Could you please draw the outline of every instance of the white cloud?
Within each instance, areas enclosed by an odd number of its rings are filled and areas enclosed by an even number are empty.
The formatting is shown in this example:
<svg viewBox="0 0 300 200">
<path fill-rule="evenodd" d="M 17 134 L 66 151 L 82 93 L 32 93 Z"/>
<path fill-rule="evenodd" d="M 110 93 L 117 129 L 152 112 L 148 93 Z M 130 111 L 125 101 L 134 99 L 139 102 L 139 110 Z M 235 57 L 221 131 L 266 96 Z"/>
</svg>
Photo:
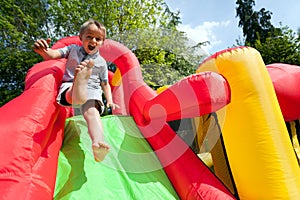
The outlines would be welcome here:
<svg viewBox="0 0 300 200">
<path fill-rule="evenodd" d="M 193 27 L 189 24 L 179 26 L 179 29 L 187 34 L 187 37 L 196 43 L 208 41 L 210 42 L 210 44 L 202 47 L 204 51 L 209 52 L 213 47 L 214 46 L 220 44 L 222 41 L 218 38 L 216 33 L 216 29 L 221 28 L 223 28 L 229 26 L 230 22 L 230 20 L 226 20 L 228 21 L 215 22 L 217 21 L 206 22 L 202 23 L 202 24 L 195 27 Z"/>
</svg>

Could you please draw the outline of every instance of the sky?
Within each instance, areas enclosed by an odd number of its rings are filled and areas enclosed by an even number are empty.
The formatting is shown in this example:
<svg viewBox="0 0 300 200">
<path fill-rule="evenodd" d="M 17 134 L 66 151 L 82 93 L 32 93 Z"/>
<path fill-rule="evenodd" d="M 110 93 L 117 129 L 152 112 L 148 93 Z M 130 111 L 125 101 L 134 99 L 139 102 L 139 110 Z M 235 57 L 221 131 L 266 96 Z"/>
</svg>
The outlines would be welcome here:
<svg viewBox="0 0 300 200">
<path fill-rule="evenodd" d="M 209 55 L 228 48 L 237 44 L 236 40 L 243 37 L 242 28 L 237 26 L 239 18 L 236 18 L 236 0 L 184 0 L 186 1 L 178 0 L 165 0 L 165 1 L 172 12 L 179 10 L 180 12 L 180 18 L 182 23 L 179 28 L 179 29 L 187 33 L 188 38 L 197 43 L 206 41 L 210 41 L 210 45 L 203 47 L 203 48 Z M 254 10 L 258 12 L 261 8 L 265 8 L 268 11 L 272 12 L 271 19 L 272 26 L 280 27 L 280 21 L 283 26 L 287 26 L 295 32 L 300 28 L 300 0 L 255 0 L 255 5 Z"/>
</svg>

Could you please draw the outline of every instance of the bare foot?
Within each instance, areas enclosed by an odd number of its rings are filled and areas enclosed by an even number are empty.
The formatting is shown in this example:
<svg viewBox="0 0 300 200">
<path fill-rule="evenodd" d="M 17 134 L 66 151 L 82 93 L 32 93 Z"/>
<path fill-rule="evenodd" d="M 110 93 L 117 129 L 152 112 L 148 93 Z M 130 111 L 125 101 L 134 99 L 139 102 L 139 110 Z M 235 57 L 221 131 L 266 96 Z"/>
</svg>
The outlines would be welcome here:
<svg viewBox="0 0 300 200">
<path fill-rule="evenodd" d="M 92 69 L 94 65 L 94 61 L 92 60 L 88 60 L 90 61 L 85 61 L 79 65 L 78 66 L 76 69 L 75 73 L 73 86 L 72 91 L 72 100 L 73 104 L 82 104 L 86 102 L 87 96 L 87 84 L 88 80 L 92 73 Z M 83 63 L 86 62 L 88 63 Z"/>
<path fill-rule="evenodd" d="M 89 78 L 92 72 L 92 68 L 94 67 L 94 60 L 87 60 L 89 61 L 84 61 L 82 62 L 76 67 L 75 72 L 74 78 L 75 80 L 78 76 L 79 80 L 77 81 L 87 81 Z"/>
<path fill-rule="evenodd" d="M 93 145 L 92 147 L 95 161 L 99 162 L 103 161 L 107 153 L 109 152 L 110 148 L 107 144 L 103 143 L 99 143 L 99 146 Z"/>
</svg>

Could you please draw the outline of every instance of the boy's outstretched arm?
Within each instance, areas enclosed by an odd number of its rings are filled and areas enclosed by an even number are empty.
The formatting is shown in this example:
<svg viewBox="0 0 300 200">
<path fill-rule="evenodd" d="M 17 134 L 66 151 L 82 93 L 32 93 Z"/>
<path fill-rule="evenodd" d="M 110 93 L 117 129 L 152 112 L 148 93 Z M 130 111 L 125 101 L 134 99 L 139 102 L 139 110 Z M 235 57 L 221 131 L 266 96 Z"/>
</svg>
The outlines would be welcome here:
<svg viewBox="0 0 300 200">
<path fill-rule="evenodd" d="M 51 40 L 49 37 L 47 40 L 41 39 L 37 40 L 34 44 L 33 46 L 33 50 L 40 55 L 46 60 L 54 59 L 62 57 L 60 52 L 57 50 L 56 50 L 49 48 L 49 43 L 50 45 Z"/>
</svg>

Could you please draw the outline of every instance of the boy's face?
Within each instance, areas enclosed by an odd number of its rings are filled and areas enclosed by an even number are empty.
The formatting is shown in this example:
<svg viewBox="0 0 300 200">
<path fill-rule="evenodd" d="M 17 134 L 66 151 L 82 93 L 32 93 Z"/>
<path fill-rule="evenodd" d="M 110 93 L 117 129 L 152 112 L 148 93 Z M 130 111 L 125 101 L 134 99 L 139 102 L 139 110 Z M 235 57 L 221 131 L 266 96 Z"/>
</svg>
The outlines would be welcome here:
<svg viewBox="0 0 300 200">
<path fill-rule="evenodd" d="M 92 25 L 89 25 L 80 37 L 81 41 L 82 41 L 82 45 L 87 54 L 93 54 L 97 52 L 103 43 L 102 37 L 102 33 L 100 29 L 94 24 L 90 24 Z"/>
</svg>

